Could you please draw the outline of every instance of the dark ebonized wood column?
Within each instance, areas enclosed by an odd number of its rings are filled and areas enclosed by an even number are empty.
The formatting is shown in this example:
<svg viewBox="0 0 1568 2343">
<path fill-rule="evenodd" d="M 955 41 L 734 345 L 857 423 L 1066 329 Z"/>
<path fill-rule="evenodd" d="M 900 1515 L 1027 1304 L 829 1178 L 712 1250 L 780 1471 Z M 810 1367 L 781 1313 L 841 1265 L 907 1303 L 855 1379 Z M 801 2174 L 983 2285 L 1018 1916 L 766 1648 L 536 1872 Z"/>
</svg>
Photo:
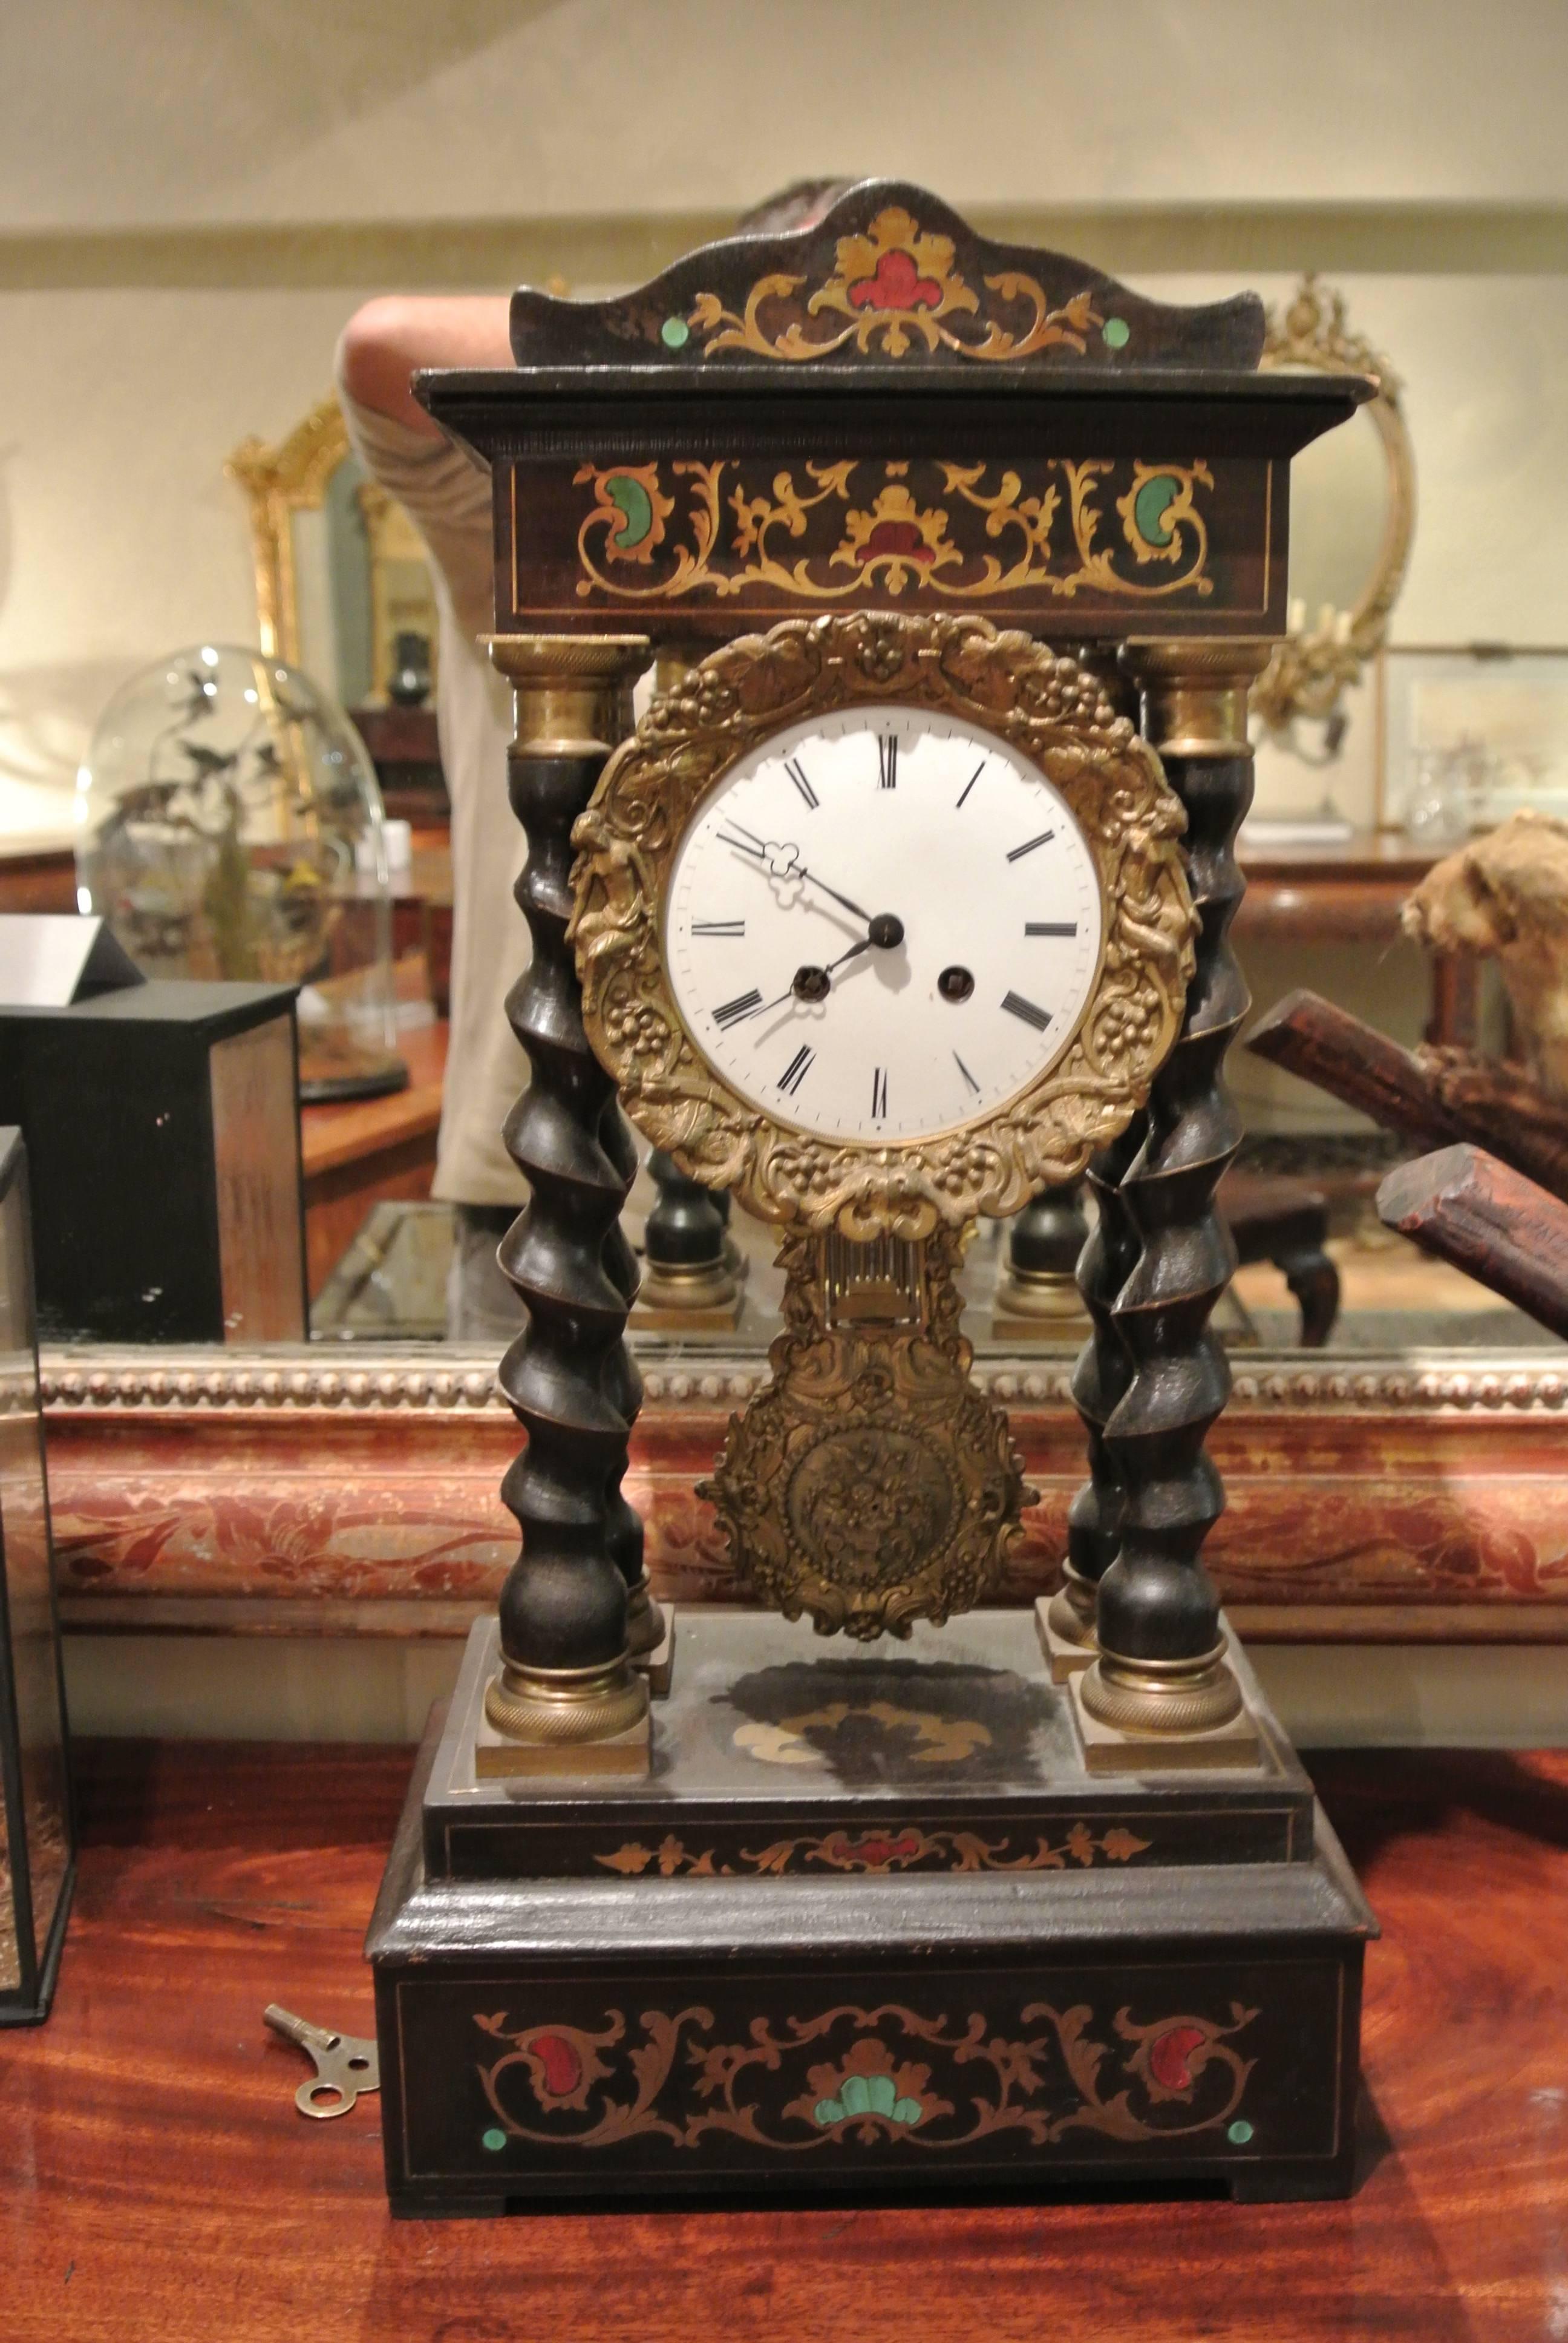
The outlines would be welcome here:
<svg viewBox="0 0 1568 2343">
<path fill-rule="evenodd" d="M 1132 1362 L 1111 1318 L 1111 1305 L 1137 1262 L 1141 1242 L 1120 1194 L 1120 1184 L 1146 1137 L 1147 1117 L 1141 1111 L 1115 1141 L 1092 1160 L 1087 1180 L 1097 1208 L 1097 1220 L 1078 1259 L 1077 1285 L 1093 1329 L 1077 1361 L 1071 1384 L 1074 1403 L 1085 1428 L 1090 1477 L 1075 1495 L 1069 1511 L 1063 1584 L 1049 1606 L 1050 1624 L 1061 1639 L 1093 1650 L 1097 1586 L 1118 1550 L 1123 1491 L 1119 1473 L 1104 1445 L 1104 1425 L 1131 1382 Z"/>
<path fill-rule="evenodd" d="M 1097 1591 L 1097 1659 L 1081 1680 L 1083 1707 L 1102 1724 L 1136 1735 L 1187 1735 L 1229 1723 L 1241 1709 L 1241 1691 L 1224 1656 L 1217 1594 L 1201 1561 L 1201 1545 L 1225 1504 L 1222 1485 L 1204 1443 L 1231 1392 L 1230 1369 L 1208 1321 L 1235 1267 L 1234 1244 L 1214 1205 L 1215 1187 L 1240 1144 L 1242 1125 L 1223 1081 L 1224 1058 L 1251 1003 L 1227 931 L 1245 887 L 1232 849 L 1252 794 L 1252 759 L 1247 738 L 1248 684 L 1266 661 L 1266 644 L 1212 640 L 1130 645 L 1121 656 L 1141 689 L 1142 727 L 1186 809 L 1188 875 L 1201 925 L 1181 1034 L 1151 1091 L 1145 1137 L 1117 1192 L 1141 1244 L 1137 1262 L 1110 1308 L 1111 1323 L 1127 1351 L 1131 1376 L 1104 1424 L 1103 1452 L 1121 1491 L 1120 1546 Z"/>
<path fill-rule="evenodd" d="M 515 688 L 516 735 L 508 762 L 510 801 L 528 840 L 528 860 L 516 892 L 532 937 L 532 964 L 508 997 L 507 1016 L 530 1060 L 530 1083 L 506 1122 L 507 1148 L 529 1182 L 530 1201 L 499 1247 L 499 1263 L 527 1305 L 529 1321 L 501 1363 L 499 1384 L 528 1434 L 528 1445 L 503 1480 L 502 1496 L 521 1526 L 521 1550 L 500 1598 L 501 1672 L 487 1693 L 487 1717 L 498 1733 L 522 1745 L 607 1740 L 638 1725 L 648 1710 L 648 1686 L 630 1664 L 628 1625 L 634 1587 L 642 1583 L 641 1526 L 619 1491 L 640 1384 L 622 1338 L 638 1274 L 618 1222 L 635 1169 L 635 1152 L 608 1077 L 588 1047 L 568 927 L 571 910 L 572 831 L 613 747 L 628 727 L 630 684 L 652 656 L 644 638 L 499 637 L 491 645 L 495 663 Z"/>
<path fill-rule="evenodd" d="M 661 1607 L 653 1600 L 646 1565 L 644 1522 L 624 1494 L 622 1484 L 628 1457 L 624 1443 L 607 1482 L 607 1541 L 628 1587 L 628 1648 L 634 1662 L 658 1648 L 664 1637 L 666 1623 Z M 643 1381 L 624 1339 L 612 1346 L 606 1359 L 607 1393 L 629 1430 L 641 1409 Z M 638 1157 L 630 1126 L 613 1097 L 607 1106 L 600 1125 L 600 1145 L 629 1189 L 636 1176 Z M 638 1261 L 618 1217 L 604 1242 L 605 1271 L 630 1310 L 638 1296 L 639 1279 Z"/>
<path fill-rule="evenodd" d="M 1068 1343 L 1080 1340 L 1084 1330 L 1084 1311 L 1076 1281 L 1077 1263 L 1091 1230 L 1083 1206 L 1083 1182 L 1076 1180 L 1040 1189 L 1009 1223 L 1003 1267 L 997 1283 L 994 1306 L 997 1335 Z"/>
<path fill-rule="evenodd" d="M 648 1168 L 658 1197 L 644 1226 L 644 1252 L 647 1274 L 642 1299 L 648 1310 L 678 1321 L 681 1312 L 726 1309 L 734 1302 L 738 1284 L 728 1254 L 725 1221 L 713 1191 L 682 1172 L 669 1154 L 657 1149 L 649 1157 Z"/>
</svg>

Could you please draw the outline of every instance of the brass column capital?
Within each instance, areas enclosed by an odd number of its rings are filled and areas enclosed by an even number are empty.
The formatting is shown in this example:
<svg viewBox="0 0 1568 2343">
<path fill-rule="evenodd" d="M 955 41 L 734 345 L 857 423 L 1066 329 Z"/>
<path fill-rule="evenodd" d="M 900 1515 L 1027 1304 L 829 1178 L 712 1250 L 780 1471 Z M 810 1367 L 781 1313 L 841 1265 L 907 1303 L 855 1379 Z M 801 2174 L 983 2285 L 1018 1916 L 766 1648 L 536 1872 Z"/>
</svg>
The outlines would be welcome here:
<svg viewBox="0 0 1568 2343">
<path fill-rule="evenodd" d="M 1275 647 L 1271 639 L 1242 638 L 1131 639 L 1121 649 L 1121 665 L 1138 686 L 1142 706 L 1142 734 L 1158 753 L 1190 758 L 1226 758 L 1248 751 L 1249 687 L 1266 667 Z"/>
<path fill-rule="evenodd" d="M 630 687 L 652 661 L 653 650 L 649 638 L 638 635 L 492 635 L 482 639 L 495 668 L 513 685 L 517 746 L 538 755 L 570 755 L 608 750 L 628 731 Z"/>
</svg>

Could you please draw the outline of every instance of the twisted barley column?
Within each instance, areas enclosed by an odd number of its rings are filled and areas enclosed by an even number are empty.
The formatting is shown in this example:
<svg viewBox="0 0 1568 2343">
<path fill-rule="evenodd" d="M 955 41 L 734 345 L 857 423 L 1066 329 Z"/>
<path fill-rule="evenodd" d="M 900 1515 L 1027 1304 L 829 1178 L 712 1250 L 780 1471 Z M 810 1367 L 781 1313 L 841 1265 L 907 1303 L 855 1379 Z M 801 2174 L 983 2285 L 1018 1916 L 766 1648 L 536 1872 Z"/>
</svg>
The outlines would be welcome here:
<svg viewBox="0 0 1568 2343">
<path fill-rule="evenodd" d="M 623 1493 L 622 1483 L 628 1458 L 625 1443 L 607 1481 L 607 1541 L 628 1587 L 628 1645 L 633 1661 L 658 1648 L 664 1636 L 665 1620 L 661 1607 L 653 1601 L 645 1558 L 644 1522 Z M 606 1394 L 630 1431 L 644 1399 L 642 1378 L 623 1339 L 613 1346 L 606 1361 Z M 606 1107 L 598 1135 L 603 1151 L 629 1190 L 638 1170 L 637 1150 L 630 1127 L 613 1096 Z M 637 1298 L 640 1276 L 638 1261 L 618 1216 L 604 1242 L 603 1258 L 605 1272 L 622 1296 L 628 1312 Z"/>
<path fill-rule="evenodd" d="M 1093 1328 L 1076 1362 L 1071 1388 L 1074 1403 L 1085 1429 L 1090 1478 L 1075 1494 L 1069 1511 L 1063 1584 L 1050 1605 L 1049 1624 L 1062 1640 L 1093 1651 L 1096 1589 L 1119 1548 L 1123 1493 L 1120 1474 L 1104 1444 L 1105 1425 L 1131 1383 L 1133 1364 L 1111 1317 L 1111 1306 L 1137 1262 L 1141 1241 L 1121 1195 L 1121 1185 L 1147 1134 L 1147 1115 L 1140 1111 L 1118 1138 L 1091 1160 L 1087 1179 L 1097 1207 L 1097 1219 L 1079 1258 L 1076 1283 Z"/>
<path fill-rule="evenodd" d="M 1141 1242 L 1139 1258 L 1111 1307 L 1111 1322 L 1126 1350 L 1131 1374 L 1103 1426 L 1103 1451 L 1121 1489 L 1120 1550 L 1099 1583 L 1096 1610 L 1099 1657 L 1081 1679 L 1083 1707 L 1103 1723 L 1131 1733 L 1192 1734 L 1228 1723 L 1241 1708 L 1241 1691 L 1225 1659 L 1217 1594 L 1199 1557 L 1205 1536 L 1225 1505 L 1221 1476 L 1204 1451 L 1208 1433 L 1230 1396 L 1230 1367 L 1208 1321 L 1235 1267 L 1234 1245 L 1214 1206 L 1215 1187 L 1240 1144 L 1242 1126 L 1221 1078 L 1224 1058 L 1251 1001 L 1227 933 L 1245 885 L 1232 855 L 1235 835 L 1251 799 L 1252 759 L 1247 738 L 1247 688 L 1269 655 L 1265 643 L 1206 640 L 1129 645 L 1122 657 L 1141 687 L 1143 729 L 1186 809 L 1189 880 L 1201 923 L 1195 967 L 1179 1040 L 1151 1090 L 1145 1139 L 1117 1192 Z"/>
<path fill-rule="evenodd" d="M 528 860 L 515 892 L 532 935 L 532 964 L 507 998 L 507 1016 L 530 1060 L 530 1082 L 505 1125 L 507 1149 L 529 1182 L 530 1201 L 499 1247 L 499 1263 L 527 1305 L 528 1323 L 502 1361 L 498 1383 L 528 1435 L 528 1445 L 504 1478 L 501 1495 L 521 1527 L 521 1550 L 500 1596 L 501 1672 L 487 1689 L 486 1714 L 498 1732 L 520 1743 L 588 1742 L 610 1737 L 638 1725 L 648 1708 L 647 1684 L 629 1664 L 629 1586 L 643 1580 L 640 1529 L 618 1488 L 640 1385 L 622 1339 L 637 1271 L 618 1225 L 636 1162 L 609 1080 L 594 1058 L 582 1023 L 580 990 L 566 932 L 571 910 L 572 831 L 614 744 L 628 727 L 630 683 L 651 658 L 645 638 L 501 637 L 492 642 L 492 659 L 515 689 L 516 736 L 508 759 L 510 803 L 528 837 Z"/>
</svg>

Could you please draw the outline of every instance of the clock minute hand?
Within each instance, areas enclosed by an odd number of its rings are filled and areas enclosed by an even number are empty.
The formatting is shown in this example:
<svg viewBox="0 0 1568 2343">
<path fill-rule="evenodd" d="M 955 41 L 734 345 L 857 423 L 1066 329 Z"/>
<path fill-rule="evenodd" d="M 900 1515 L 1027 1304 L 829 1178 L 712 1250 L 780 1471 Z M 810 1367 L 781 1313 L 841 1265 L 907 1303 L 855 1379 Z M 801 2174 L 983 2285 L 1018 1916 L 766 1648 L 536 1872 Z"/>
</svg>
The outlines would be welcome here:
<svg viewBox="0 0 1568 2343">
<path fill-rule="evenodd" d="M 798 850 L 791 843 L 783 846 L 777 850 L 787 861 L 784 868 L 774 870 L 768 843 L 731 816 L 728 831 L 719 832 L 720 841 L 748 855 L 766 866 L 769 875 L 809 881 L 858 918 L 869 922 L 870 915 L 852 900 L 832 888 L 798 860 Z"/>
<path fill-rule="evenodd" d="M 818 876 L 802 867 L 798 867 L 795 875 L 815 885 L 856 917 L 869 923 L 871 916 L 859 905 L 829 886 Z"/>
</svg>

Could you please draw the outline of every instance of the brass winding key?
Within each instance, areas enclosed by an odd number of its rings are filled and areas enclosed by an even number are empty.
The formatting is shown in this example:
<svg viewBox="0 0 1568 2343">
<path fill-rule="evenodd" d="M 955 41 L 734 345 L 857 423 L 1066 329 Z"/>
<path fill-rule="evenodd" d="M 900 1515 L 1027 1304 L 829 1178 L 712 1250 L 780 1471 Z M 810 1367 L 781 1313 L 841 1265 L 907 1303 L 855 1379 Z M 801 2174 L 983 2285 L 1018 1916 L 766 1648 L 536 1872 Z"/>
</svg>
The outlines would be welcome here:
<svg viewBox="0 0 1568 2343">
<path fill-rule="evenodd" d="M 377 2045 L 375 2040 L 347 2036 L 320 2028 L 272 2003 L 263 2012 L 265 2022 L 276 2032 L 309 2054 L 317 2068 L 315 2078 L 300 2085 L 296 2094 L 296 2104 L 301 2115 L 326 2119 L 348 2112 L 360 2094 L 379 2088 Z"/>
</svg>

